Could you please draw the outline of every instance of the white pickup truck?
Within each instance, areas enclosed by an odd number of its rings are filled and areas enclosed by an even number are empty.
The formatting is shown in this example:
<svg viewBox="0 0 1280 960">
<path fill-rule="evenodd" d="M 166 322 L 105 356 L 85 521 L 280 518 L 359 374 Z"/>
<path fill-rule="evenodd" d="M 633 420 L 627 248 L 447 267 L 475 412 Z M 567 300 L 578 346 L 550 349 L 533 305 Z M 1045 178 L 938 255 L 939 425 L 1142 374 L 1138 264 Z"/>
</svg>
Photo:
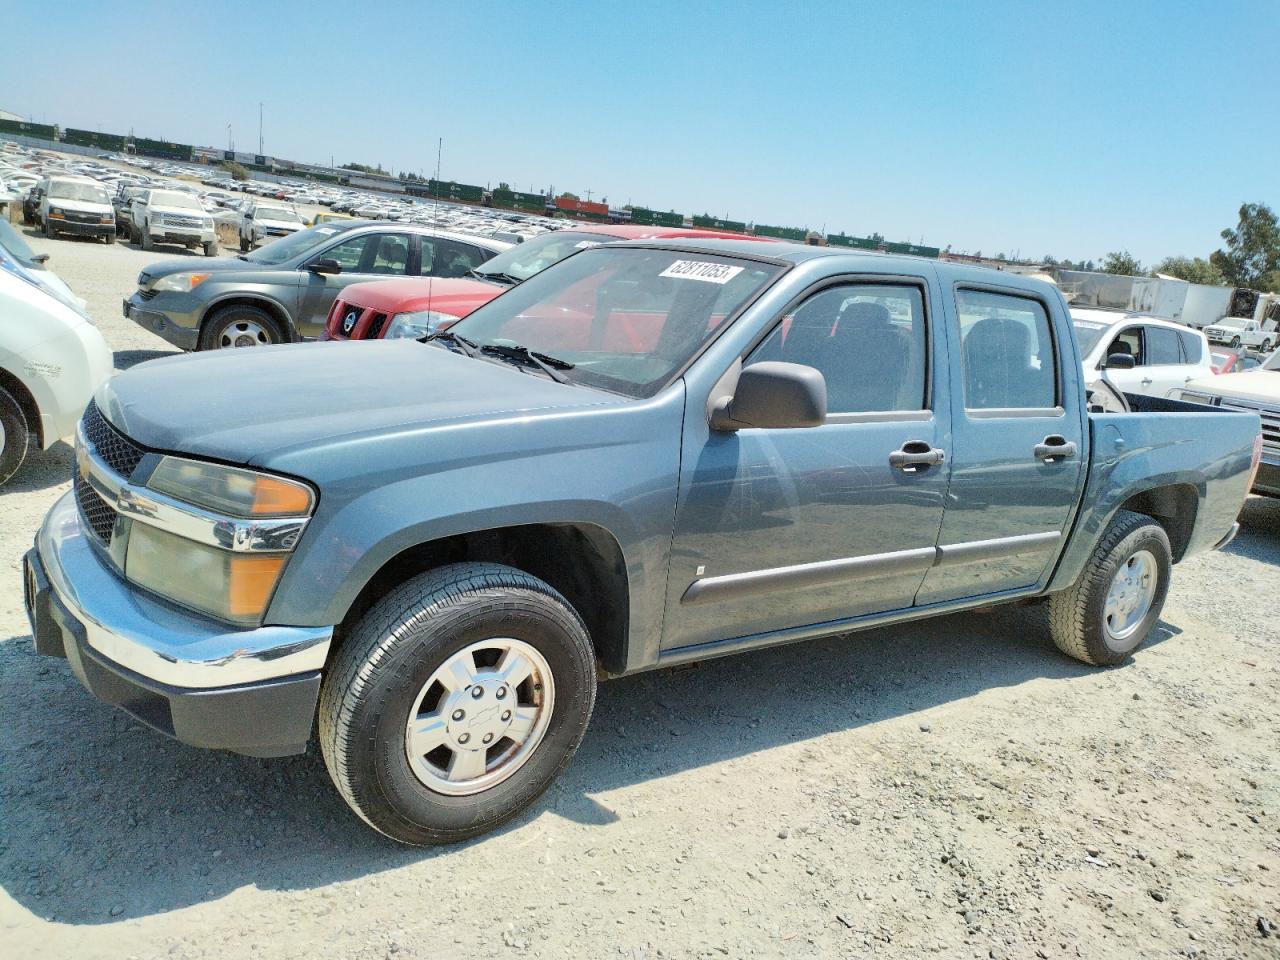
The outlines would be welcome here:
<svg viewBox="0 0 1280 960">
<path fill-rule="evenodd" d="M 1264 330 L 1259 321 L 1241 317 L 1227 317 L 1205 327 L 1203 331 L 1211 343 L 1221 343 L 1236 347 L 1243 346 L 1261 353 L 1269 353 L 1278 340 L 1275 332 Z"/>
<path fill-rule="evenodd" d="M 206 256 L 217 256 L 218 243 L 213 219 L 194 196 L 174 190 L 149 190 L 130 201 L 131 240 L 145 250 L 151 250 L 155 243 L 179 244 L 190 249 L 201 247 Z"/>
</svg>

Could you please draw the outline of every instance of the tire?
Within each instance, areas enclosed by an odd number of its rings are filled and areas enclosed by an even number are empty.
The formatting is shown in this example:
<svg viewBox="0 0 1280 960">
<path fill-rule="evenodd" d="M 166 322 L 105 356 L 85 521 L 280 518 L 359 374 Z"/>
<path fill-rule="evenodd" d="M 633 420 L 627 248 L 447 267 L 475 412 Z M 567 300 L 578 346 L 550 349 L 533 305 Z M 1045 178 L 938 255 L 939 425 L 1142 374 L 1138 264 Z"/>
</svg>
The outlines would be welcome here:
<svg viewBox="0 0 1280 960">
<path fill-rule="evenodd" d="M 583 738 L 594 704 L 596 683 L 593 649 L 583 622 L 566 600 L 549 585 L 517 569 L 492 563 L 458 563 L 424 573 L 404 583 L 375 604 L 342 643 L 322 688 L 319 707 L 319 742 L 331 778 L 350 807 L 373 828 L 397 841 L 417 846 L 460 841 L 494 829 L 531 804 L 566 767 Z M 501 666 L 477 667 L 487 686 L 482 695 L 444 666 L 468 658 L 473 667 L 477 661 L 468 650 L 498 643 L 517 644 L 536 653 L 547 673 L 545 688 L 531 686 L 540 673 L 532 672 L 509 701 L 525 712 L 541 709 L 524 703 L 526 698 L 544 696 L 542 707 L 522 759 L 502 733 L 484 733 L 493 746 L 477 750 L 480 776 L 500 780 L 470 788 L 465 780 L 449 793 L 433 788 L 418 770 L 435 771 L 431 756 L 460 757 L 467 752 L 453 741 L 411 761 L 408 745 L 410 720 L 437 698 L 434 708 L 452 732 L 438 735 L 447 738 L 494 721 L 497 695 L 483 671 Z M 472 719 L 451 708 L 471 703 L 474 695 L 482 706 Z M 437 674 L 453 678 L 456 694 L 434 682 Z"/>
<path fill-rule="evenodd" d="M 145 251 L 150 251 L 154 249 L 154 243 L 148 227 L 147 229 L 140 230 L 140 246 Z"/>
<path fill-rule="evenodd" d="M 1269 339 L 1263 341 L 1259 348 L 1259 353 L 1264 354 L 1268 354 L 1271 352 L 1272 344 Z"/>
<path fill-rule="evenodd" d="M 216 240 L 202 244 L 203 252 L 206 257 L 213 257 L 218 255 L 218 244 Z"/>
<path fill-rule="evenodd" d="M 1158 620 L 1168 591 L 1172 562 L 1170 544 L 1164 528 L 1149 516 L 1122 510 L 1112 522 L 1097 545 L 1076 583 L 1071 588 L 1049 597 L 1049 620 L 1051 635 L 1060 651 L 1085 663 L 1098 666 L 1120 664 L 1145 641 Z M 1120 613 L 1109 617 L 1106 609 L 1109 596 L 1124 567 L 1132 573 L 1139 569 L 1139 558 L 1144 568 L 1151 563 L 1150 572 L 1154 581 L 1149 588 L 1149 606 L 1140 620 L 1126 625 Z M 1141 596 L 1143 589 L 1118 585 L 1131 599 L 1136 588 Z"/>
<path fill-rule="evenodd" d="M 219 310 L 206 320 L 202 326 L 198 346 L 198 350 L 208 350 L 239 347 L 262 346 L 283 343 L 286 339 L 276 319 L 264 309 L 248 305 L 233 305 Z"/>
<path fill-rule="evenodd" d="M 4 484 L 14 475 L 25 460 L 33 443 L 33 437 L 25 415 L 21 407 L 12 395 L 0 386 L 0 485 Z"/>
<path fill-rule="evenodd" d="M 242 233 L 239 238 L 239 244 L 240 252 L 243 253 L 250 251 L 250 246 Z"/>
<path fill-rule="evenodd" d="M 1241 338 L 1237 336 L 1233 338 L 1230 342 L 1230 346 L 1233 348 L 1239 348 L 1241 345 Z"/>
<path fill-rule="evenodd" d="M 56 235 L 55 231 L 50 222 L 46 220 L 43 225 L 43 233 L 46 238 L 50 239 L 54 239 Z"/>
<path fill-rule="evenodd" d="M 141 234 L 133 224 L 130 224 L 129 228 L 129 236 L 130 240 L 135 246 L 140 247 L 142 246 Z"/>
</svg>

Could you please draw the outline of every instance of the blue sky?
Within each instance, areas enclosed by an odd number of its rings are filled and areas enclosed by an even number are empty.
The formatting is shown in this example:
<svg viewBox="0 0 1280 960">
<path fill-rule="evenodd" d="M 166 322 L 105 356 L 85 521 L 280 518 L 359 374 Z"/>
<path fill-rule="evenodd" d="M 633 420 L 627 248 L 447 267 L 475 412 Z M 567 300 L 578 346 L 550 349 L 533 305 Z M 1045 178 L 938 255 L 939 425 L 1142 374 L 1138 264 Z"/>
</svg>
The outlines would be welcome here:
<svg viewBox="0 0 1280 960">
<path fill-rule="evenodd" d="M 0 59 L 0 107 L 49 122 L 225 147 L 229 122 L 239 149 L 256 148 L 259 100 L 265 103 L 267 153 L 302 160 L 360 161 L 432 173 L 438 136 L 444 138 L 443 178 L 577 193 L 666 209 L 908 240 L 972 251 L 1082 259 L 1125 247 L 1148 264 L 1168 254 L 1207 255 L 1245 200 L 1280 205 L 1280 68 L 1264 46 L 1280 34 L 1280 2 L 941 3 L 643 2 L 524 3 L 232 2 L 50 2 L 9 8 L 5 24 L 28 52 Z M 37 56 L 54 37 L 57 57 Z"/>
</svg>

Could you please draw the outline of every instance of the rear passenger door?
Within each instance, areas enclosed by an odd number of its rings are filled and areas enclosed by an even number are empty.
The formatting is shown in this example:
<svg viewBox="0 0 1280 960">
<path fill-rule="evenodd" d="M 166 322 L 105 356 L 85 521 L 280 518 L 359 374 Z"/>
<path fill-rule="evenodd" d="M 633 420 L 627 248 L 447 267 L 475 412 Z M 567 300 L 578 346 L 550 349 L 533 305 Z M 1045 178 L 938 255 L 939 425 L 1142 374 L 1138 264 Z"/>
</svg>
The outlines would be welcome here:
<svg viewBox="0 0 1280 960">
<path fill-rule="evenodd" d="M 1084 403 L 1080 391 L 1079 363 L 1068 326 L 1040 295 L 1007 288 L 960 284 L 948 300 L 950 341 L 961 346 L 951 351 L 952 393 L 955 404 L 949 492 L 939 540 L 938 564 L 927 572 L 915 602 L 919 605 L 1019 590 L 1044 582 L 1056 560 L 1079 498 L 1086 460 Z"/>
<path fill-rule="evenodd" d="M 815 367 L 827 380 L 828 414 L 825 424 L 809 429 L 744 429 L 731 433 L 708 431 L 705 416 L 687 416 L 663 640 L 664 649 L 756 635 L 909 607 L 927 569 L 932 563 L 948 485 L 951 413 L 944 347 L 931 306 L 936 289 L 922 276 L 839 280 L 813 289 L 775 319 L 757 346 L 742 358 L 743 365 L 779 360 Z"/>
<path fill-rule="evenodd" d="M 494 252 L 476 245 L 442 237 L 421 236 L 417 275 L 447 278 L 461 278 L 493 256 Z"/>
</svg>

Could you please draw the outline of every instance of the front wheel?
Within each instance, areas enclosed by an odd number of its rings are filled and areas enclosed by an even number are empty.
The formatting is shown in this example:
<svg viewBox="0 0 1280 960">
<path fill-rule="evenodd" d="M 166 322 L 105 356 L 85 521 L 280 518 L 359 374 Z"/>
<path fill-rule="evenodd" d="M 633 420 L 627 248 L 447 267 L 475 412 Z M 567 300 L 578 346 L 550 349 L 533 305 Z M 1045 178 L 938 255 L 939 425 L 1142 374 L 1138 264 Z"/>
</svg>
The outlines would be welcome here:
<svg viewBox="0 0 1280 960">
<path fill-rule="evenodd" d="M 1237 336 L 1232 338 L 1230 342 L 1230 347 L 1238 349 L 1241 345 L 1241 338 Z"/>
<path fill-rule="evenodd" d="M 202 328 L 198 348 L 204 350 L 261 346 L 284 343 L 284 336 L 277 321 L 263 309 L 247 305 L 234 305 L 220 310 L 207 320 Z"/>
<path fill-rule="evenodd" d="M 322 690 L 319 708 L 319 738 L 326 765 L 337 788 L 354 811 L 375 829 L 400 842 L 419 845 L 459 841 L 492 830 L 532 803 L 567 765 L 582 739 L 594 705 L 595 675 L 592 645 L 578 613 L 548 584 L 516 569 L 492 563 L 456 563 L 414 577 L 377 602 L 342 643 Z"/>
<path fill-rule="evenodd" d="M 1262 354 L 1269 354 L 1272 347 L 1272 343 L 1269 339 L 1263 341 L 1259 348 L 1259 352 Z"/>
<path fill-rule="evenodd" d="M 1090 665 L 1112 665 L 1122 662 L 1147 639 L 1159 618 L 1168 590 L 1173 558 L 1165 529 L 1149 516 L 1121 510 L 1104 533 L 1076 583 L 1069 589 L 1049 597 L 1050 631 L 1059 650 Z"/>
<path fill-rule="evenodd" d="M 43 225 L 43 232 L 45 237 L 51 239 L 55 238 L 55 231 L 50 221 L 46 219 Z"/>
<path fill-rule="evenodd" d="M 218 256 L 218 245 L 216 240 L 203 243 L 203 252 L 206 257 Z"/>
<path fill-rule="evenodd" d="M 242 233 L 240 234 L 239 241 L 239 248 L 242 253 L 248 252 L 250 249 L 250 245 Z"/>
<path fill-rule="evenodd" d="M 25 460 L 32 445 L 33 437 L 23 410 L 14 397 L 0 386 L 0 486 L 13 476 Z"/>
<path fill-rule="evenodd" d="M 141 237 L 141 248 L 145 251 L 151 251 L 154 246 L 153 239 L 148 226 L 144 226 L 140 231 Z"/>
</svg>

